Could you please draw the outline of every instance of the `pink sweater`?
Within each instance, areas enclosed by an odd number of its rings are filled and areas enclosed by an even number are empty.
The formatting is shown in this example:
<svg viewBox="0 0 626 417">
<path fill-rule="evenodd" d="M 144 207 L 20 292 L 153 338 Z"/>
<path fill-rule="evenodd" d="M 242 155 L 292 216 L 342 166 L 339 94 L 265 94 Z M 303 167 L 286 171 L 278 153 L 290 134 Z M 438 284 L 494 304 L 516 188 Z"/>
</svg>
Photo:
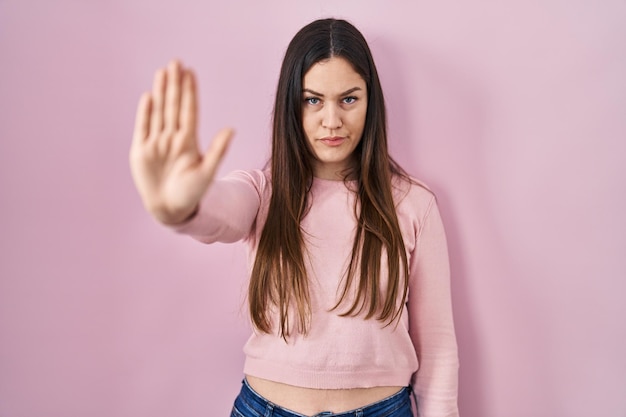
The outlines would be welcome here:
<svg viewBox="0 0 626 417">
<path fill-rule="evenodd" d="M 329 311 L 336 303 L 340 281 L 350 257 L 356 222 L 354 215 L 355 194 L 341 181 L 314 179 L 311 191 L 311 208 L 301 224 L 305 236 L 312 314 L 311 327 L 308 335 L 293 333 L 286 342 L 276 334 L 253 333 L 244 348 L 246 359 L 244 369 L 245 374 L 296 386 L 323 389 L 341 389 L 380 386 L 405 386 L 412 383 L 417 396 L 420 417 L 458 417 L 457 402 L 458 357 L 451 304 L 448 255 L 445 234 L 433 194 L 424 187 L 399 181 L 394 188 L 399 222 L 408 255 L 410 272 L 408 301 L 398 324 L 385 327 L 375 319 L 364 320 L 360 317 L 340 317 L 336 311 Z M 176 229 L 206 243 L 245 241 L 249 247 L 250 260 L 252 264 L 267 214 L 272 187 L 266 172 L 257 170 L 249 172 L 237 171 L 214 183 L 201 202 L 198 215 Z"/>
</svg>

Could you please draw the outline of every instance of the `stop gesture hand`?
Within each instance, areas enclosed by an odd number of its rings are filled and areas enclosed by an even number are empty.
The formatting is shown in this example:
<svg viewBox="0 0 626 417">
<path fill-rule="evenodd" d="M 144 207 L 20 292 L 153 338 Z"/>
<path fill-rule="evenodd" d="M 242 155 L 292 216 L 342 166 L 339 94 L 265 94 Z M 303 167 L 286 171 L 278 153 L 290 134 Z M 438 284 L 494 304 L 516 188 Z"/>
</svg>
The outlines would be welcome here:
<svg viewBox="0 0 626 417">
<path fill-rule="evenodd" d="M 138 104 L 133 140 L 130 152 L 130 162 L 133 179 L 146 209 L 159 221 L 166 224 L 180 223 L 191 216 L 197 208 L 200 200 L 208 188 L 223 157 L 233 134 L 232 129 L 224 129 L 217 134 L 205 154 L 200 154 L 197 135 L 197 94 L 195 78 L 192 70 L 183 68 L 180 63 L 172 61 L 167 68 L 156 71 L 152 92 L 143 94 Z"/>
</svg>

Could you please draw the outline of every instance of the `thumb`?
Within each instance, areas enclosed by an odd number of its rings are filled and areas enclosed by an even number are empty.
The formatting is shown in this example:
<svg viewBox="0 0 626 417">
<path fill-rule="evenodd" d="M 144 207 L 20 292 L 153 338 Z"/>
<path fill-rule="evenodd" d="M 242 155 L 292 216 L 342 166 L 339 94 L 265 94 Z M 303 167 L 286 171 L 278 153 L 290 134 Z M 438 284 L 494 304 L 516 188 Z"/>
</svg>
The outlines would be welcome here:
<svg viewBox="0 0 626 417">
<path fill-rule="evenodd" d="M 231 128 L 224 128 L 215 135 L 210 145 L 205 154 L 202 162 L 201 169 L 209 182 L 211 181 L 216 172 L 219 165 L 223 159 L 231 140 L 234 135 L 234 130 Z"/>
</svg>

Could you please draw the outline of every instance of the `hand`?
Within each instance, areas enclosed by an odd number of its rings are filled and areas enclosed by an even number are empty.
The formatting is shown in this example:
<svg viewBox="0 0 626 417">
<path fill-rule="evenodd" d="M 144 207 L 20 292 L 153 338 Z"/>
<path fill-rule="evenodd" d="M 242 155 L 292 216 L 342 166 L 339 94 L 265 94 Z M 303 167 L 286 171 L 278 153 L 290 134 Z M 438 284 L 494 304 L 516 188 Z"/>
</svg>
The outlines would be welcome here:
<svg viewBox="0 0 626 417">
<path fill-rule="evenodd" d="M 219 132 L 204 155 L 199 152 L 197 133 L 197 95 L 195 79 L 192 70 L 183 68 L 179 62 L 172 61 L 166 69 L 159 69 L 155 74 L 152 93 L 143 93 L 138 106 L 132 145 L 130 151 L 130 160 L 131 172 L 138 191 L 147 210 L 162 223 L 173 224 L 182 222 L 194 213 L 200 201 L 210 184 L 232 138 L 233 130 L 226 128 Z"/>
</svg>

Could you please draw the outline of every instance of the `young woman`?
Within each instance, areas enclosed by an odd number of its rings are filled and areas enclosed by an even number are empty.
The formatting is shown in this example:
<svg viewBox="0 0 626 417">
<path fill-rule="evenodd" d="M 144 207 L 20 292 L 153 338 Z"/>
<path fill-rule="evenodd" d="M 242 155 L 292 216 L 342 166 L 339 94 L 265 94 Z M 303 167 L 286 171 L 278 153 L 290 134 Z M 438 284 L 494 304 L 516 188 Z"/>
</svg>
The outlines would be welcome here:
<svg viewBox="0 0 626 417">
<path fill-rule="evenodd" d="M 271 160 L 264 170 L 238 171 L 216 181 L 213 176 L 233 133 L 228 128 L 217 134 L 205 155 L 198 153 L 196 91 L 193 73 L 176 62 L 156 73 L 152 92 L 144 94 L 140 100 L 130 160 L 133 177 L 147 210 L 158 220 L 205 243 L 244 241 L 250 248 L 251 271 L 248 301 L 254 331 L 244 349 L 246 357 L 242 390 L 233 407 L 232 416 L 412 416 L 410 394 L 414 391 L 420 417 L 457 417 L 457 349 L 452 316 L 447 248 L 443 227 L 433 193 L 409 176 L 388 156 L 385 109 L 382 90 L 370 50 L 360 31 L 344 20 L 326 19 L 310 23 L 299 31 L 288 46 L 281 69 L 274 110 Z"/>
</svg>

